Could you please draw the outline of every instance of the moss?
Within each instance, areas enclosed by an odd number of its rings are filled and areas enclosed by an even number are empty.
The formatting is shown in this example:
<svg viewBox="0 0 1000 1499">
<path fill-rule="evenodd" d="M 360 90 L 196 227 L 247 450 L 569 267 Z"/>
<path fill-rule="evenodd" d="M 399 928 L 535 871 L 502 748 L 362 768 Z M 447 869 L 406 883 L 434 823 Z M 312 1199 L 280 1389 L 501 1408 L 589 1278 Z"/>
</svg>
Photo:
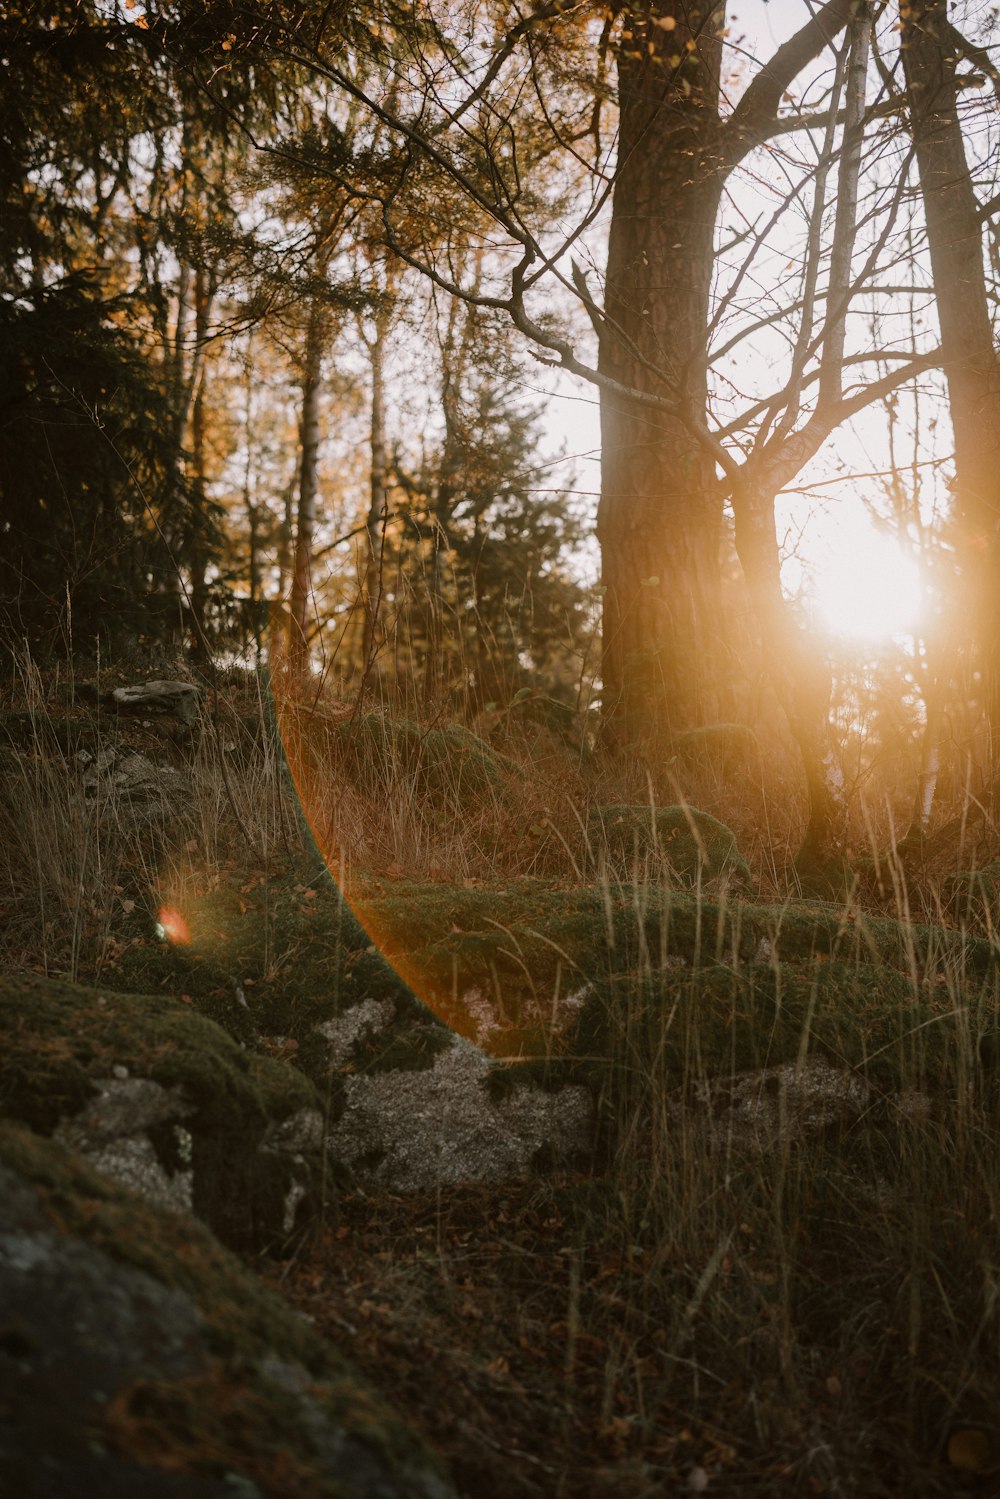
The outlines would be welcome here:
<svg viewBox="0 0 1000 1499">
<path fill-rule="evenodd" d="M 495 1104 L 516 1099 L 520 1091 L 538 1089 L 545 1092 L 556 1093 L 566 1086 L 579 1081 L 580 1068 L 573 1058 L 553 1057 L 535 1057 L 525 1061 L 512 1060 L 494 1065 L 485 1076 L 483 1085 L 488 1098 Z"/>
<path fill-rule="evenodd" d="M 77 1111 L 93 1093 L 93 1079 L 110 1077 L 113 1065 L 126 1065 L 132 1075 L 149 1078 L 165 1087 L 182 1086 L 194 1109 L 199 1126 L 208 1131 L 262 1133 L 268 1122 L 283 1119 L 303 1107 L 315 1106 L 316 1094 L 306 1077 L 280 1062 L 246 1054 L 221 1028 L 177 999 L 83 988 L 62 981 L 30 975 L 0 978 L 0 1030 L 4 1035 L 0 1058 L 0 1112 L 47 1132 L 62 1118 Z"/>
<path fill-rule="evenodd" d="M 917 972 L 944 977 L 952 987 L 977 983 L 995 971 L 995 953 L 988 942 L 945 927 L 912 924 L 861 914 L 840 904 L 798 901 L 771 905 L 706 897 L 656 886 L 607 885 L 564 888 L 525 879 L 497 889 L 473 889 L 435 884 L 396 885 L 373 891 L 357 906 L 362 919 L 380 938 L 384 950 L 440 1014 L 462 1024 L 461 996 L 479 987 L 516 1026 L 528 1005 L 548 1010 L 556 993 L 619 974 L 657 971 L 673 958 L 698 966 L 752 962 L 762 950 L 781 962 L 808 963 L 819 957 L 849 964 L 883 965 L 906 976 Z"/>
<path fill-rule="evenodd" d="M 157 1211 L 90 1171 L 68 1151 L 25 1130 L 0 1123 L 0 1161 L 36 1186 L 43 1211 L 55 1228 L 189 1296 L 203 1315 L 209 1361 L 201 1374 L 181 1380 L 143 1378 L 117 1398 L 109 1412 L 105 1436 L 140 1462 L 202 1472 L 238 1471 L 263 1484 L 265 1491 L 319 1499 L 356 1499 L 369 1489 L 349 1479 L 350 1457 L 333 1474 L 316 1432 L 316 1409 L 402 1475 L 433 1466 L 415 1437 L 364 1383 L 336 1350 L 272 1294 L 207 1232 L 191 1221 Z M 298 1395 L 271 1373 L 273 1357 L 303 1365 L 311 1377 L 307 1393 Z"/>
<path fill-rule="evenodd" d="M 363 1074 L 394 1071 L 422 1071 L 431 1069 L 439 1055 L 453 1043 L 452 1031 L 445 1025 L 437 1023 L 421 1023 L 418 1019 L 384 1031 L 368 1034 L 355 1042 L 352 1052 L 355 1069 Z"/>
<path fill-rule="evenodd" d="M 732 772 L 759 756 L 760 750 L 756 735 L 748 726 L 735 723 L 719 723 L 698 728 L 679 735 L 673 742 L 673 750 L 685 764 L 697 768 L 707 764 L 722 772 Z"/>
<path fill-rule="evenodd" d="M 616 804 L 596 807 L 588 822 L 588 838 L 594 850 L 604 847 L 613 862 L 631 859 L 635 855 L 659 855 L 666 858 L 677 875 L 689 881 L 712 880 L 725 876 L 748 889 L 751 883 L 750 870 L 739 853 L 735 836 L 730 829 L 710 815 L 694 808 L 675 806 L 658 808 L 636 805 Z"/>
<path fill-rule="evenodd" d="M 1000 909 L 1000 861 L 995 861 L 979 869 L 955 872 L 944 881 L 943 889 L 949 909 L 958 920 L 989 932 L 996 931 Z"/>
<path fill-rule="evenodd" d="M 834 1066 L 860 1071 L 879 1088 L 890 1091 L 927 1084 L 937 1090 L 974 1069 L 978 1038 L 1000 1035 L 993 990 L 961 997 L 934 983 L 914 982 L 880 965 L 819 961 L 811 965 L 748 964 L 736 970 L 724 965 L 639 977 L 622 975 L 595 987 L 585 1003 L 571 1049 L 584 1075 L 601 1087 L 611 1071 L 624 1067 L 633 1081 L 618 1079 L 616 1086 L 643 1087 L 654 1074 L 674 1084 L 792 1062 L 804 1054 L 821 1055 Z"/>
<path fill-rule="evenodd" d="M 301 867 L 242 891 L 219 891 L 190 903 L 183 912 L 190 926 L 189 944 L 147 944 L 125 953 L 108 979 L 115 987 L 189 994 L 196 1008 L 213 1019 L 237 1039 L 251 1045 L 258 1034 L 290 1036 L 302 1044 L 319 1022 L 330 1019 L 367 997 L 388 999 L 402 1011 L 417 1004 L 405 983 L 375 947 L 328 876 L 315 880 Z"/>
</svg>

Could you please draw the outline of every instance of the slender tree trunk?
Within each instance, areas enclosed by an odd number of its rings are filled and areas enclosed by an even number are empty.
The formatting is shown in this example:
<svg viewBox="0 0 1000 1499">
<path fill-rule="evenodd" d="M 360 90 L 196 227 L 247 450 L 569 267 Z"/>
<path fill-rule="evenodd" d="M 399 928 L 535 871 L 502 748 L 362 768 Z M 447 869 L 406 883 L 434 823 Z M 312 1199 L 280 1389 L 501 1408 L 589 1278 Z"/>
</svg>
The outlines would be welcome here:
<svg viewBox="0 0 1000 1499">
<path fill-rule="evenodd" d="M 949 25 L 947 0 L 913 0 L 901 7 L 903 59 L 910 100 L 910 116 L 920 180 L 954 436 L 956 480 L 955 510 L 959 525 L 958 552 L 964 610 L 959 633 L 973 645 L 973 695 L 983 703 L 991 732 L 993 761 L 1000 753 L 1000 371 L 993 341 L 983 261 L 982 222 L 967 159 L 957 105 L 956 70 L 960 40 Z"/>
<path fill-rule="evenodd" d="M 194 493 L 192 502 L 197 509 L 192 519 L 189 565 L 191 584 L 190 606 L 193 617 L 193 653 L 199 657 L 205 654 L 207 643 L 206 633 L 208 589 L 207 572 L 211 559 L 211 528 L 207 513 L 207 420 L 206 353 L 215 288 L 214 279 L 204 267 L 198 266 L 195 276 L 195 349 L 192 360 L 190 412 L 191 478 Z"/>
<path fill-rule="evenodd" d="M 300 462 L 289 614 L 289 668 L 294 679 L 304 677 L 308 664 L 308 622 L 311 593 L 311 569 L 316 519 L 318 484 L 322 358 L 326 330 L 321 308 L 315 302 L 309 312 L 303 370 L 300 430 Z"/>
<path fill-rule="evenodd" d="M 631 16 L 625 24 L 618 65 L 620 124 L 619 162 L 612 207 L 600 365 L 602 373 L 639 392 L 685 399 L 694 413 L 703 414 L 706 402 L 706 342 L 716 217 L 722 185 L 717 113 L 723 5 L 707 0 L 667 0 L 661 17 Z M 612 740 L 655 747 L 674 734 L 718 717 L 725 701 L 725 630 L 720 585 L 721 508 L 714 463 L 683 425 L 624 395 L 604 393 L 601 404 L 602 486 L 597 529 L 601 547 L 604 600 L 602 673 L 606 716 Z"/>
<path fill-rule="evenodd" d="M 376 335 L 370 346 L 371 380 L 371 455 L 369 507 L 366 519 L 366 563 L 363 594 L 363 670 L 367 674 L 372 668 L 384 631 L 382 618 L 383 586 L 383 562 L 386 520 L 388 509 L 388 471 L 386 445 L 384 363 L 389 320 L 381 314 L 376 321 Z"/>
</svg>

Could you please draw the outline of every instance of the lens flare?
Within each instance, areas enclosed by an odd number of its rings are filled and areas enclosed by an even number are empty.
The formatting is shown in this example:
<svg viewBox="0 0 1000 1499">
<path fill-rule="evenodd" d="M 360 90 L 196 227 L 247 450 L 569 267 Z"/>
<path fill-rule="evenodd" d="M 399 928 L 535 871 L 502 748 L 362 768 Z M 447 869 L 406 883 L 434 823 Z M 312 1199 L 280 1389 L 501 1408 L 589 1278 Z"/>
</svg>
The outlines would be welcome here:
<svg viewBox="0 0 1000 1499">
<path fill-rule="evenodd" d="M 181 944 L 186 944 L 190 942 L 190 932 L 188 924 L 185 918 L 176 908 L 169 906 L 164 906 L 160 909 L 156 927 L 157 935 L 163 940 Z"/>
</svg>

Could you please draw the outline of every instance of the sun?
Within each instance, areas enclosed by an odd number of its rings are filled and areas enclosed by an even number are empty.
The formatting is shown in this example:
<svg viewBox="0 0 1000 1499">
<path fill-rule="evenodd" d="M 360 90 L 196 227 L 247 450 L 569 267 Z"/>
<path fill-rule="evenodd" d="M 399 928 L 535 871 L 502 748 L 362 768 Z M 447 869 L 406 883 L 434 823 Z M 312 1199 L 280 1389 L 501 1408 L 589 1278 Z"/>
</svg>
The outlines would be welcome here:
<svg viewBox="0 0 1000 1499">
<path fill-rule="evenodd" d="M 876 531 L 867 523 L 843 529 L 825 550 L 814 571 L 814 601 L 820 619 L 834 633 L 858 639 L 883 640 L 913 633 L 920 621 L 924 603 L 924 593 L 918 563 L 898 542 Z"/>
</svg>

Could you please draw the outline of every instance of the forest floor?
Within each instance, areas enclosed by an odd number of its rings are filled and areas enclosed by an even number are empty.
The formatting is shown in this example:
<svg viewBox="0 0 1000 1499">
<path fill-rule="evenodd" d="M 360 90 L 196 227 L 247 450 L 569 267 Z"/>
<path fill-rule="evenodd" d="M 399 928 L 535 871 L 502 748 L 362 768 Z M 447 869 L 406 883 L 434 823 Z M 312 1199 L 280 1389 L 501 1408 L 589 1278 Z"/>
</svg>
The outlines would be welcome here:
<svg viewBox="0 0 1000 1499">
<path fill-rule="evenodd" d="M 1000 1494 L 1000 1169 L 995 1091 L 982 1087 L 981 1033 L 962 1036 L 961 1023 L 997 1010 L 996 970 L 974 979 L 942 956 L 937 974 L 867 956 L 854 975 L 874 990 L 910 985 L 906 1005 L 932 1001 L 961 1022 L 933 1115 L 907 1120 L 882 1107 L 849 1128 L 787 1139 L 777 1151 L 705 1153 L 695 1136 L 641 1113 L 617 1149 L 587 1173 L 553 1169 L 491 1186 L 450 1186 L 404 1198 L 354 1185 L 327 1204 L 325 1220 L 257 1273 L 346 1353 L 443 1458 L 463 1499 L 643 1499 L 666 1494 L 849 1498 Z M 4 828 L 3 963 L 133 990 L 162 988 L 180 961 L 152 931 L 158 900 L 175 894 L 239 944 L 241 930 L 262 941 L 259 958 L 241 950 L 239 971 L 268 1028 L 263 1045 L 294 1061 L 279 1003 L 291 985 L 309 986 L 324 902 L 299 872 L 305 839 L 279 766 L 264 763 L 253 703 L 226 723 L 227 776 L 211 743 L 193 772 L 199 802 L 167 848 L 126 826 L 106 830 L 97 850 L 79 810 L 77 759 L 91 716 L 50 687 L 7 719 L 15 751 L 0 768 L 12 780 Z M 443 797 L 439 783 L 369 763 L 331 797 L 327 842 L 382 882 L 451 879 L 457 892 L 531 879 L 584 888 L 578 816 L 558 803 L 585 791 L 585 772 L 533 759 L 521 748 L 527 790 L 513 812 L 508 794 Z M 777 858 L 737 830 L 757 883 L 759 910 L 775 910 Z M 899 1052 L 923 1087 L 930 1057 L 901 1011 Z M 205 994 L 192 967 L 182 996 L 226 1024 L 205 965 Z M 130 747 L 154 754 L 161 732 L 141 723 L 128 733 Z M 641 791 L 602 787 L 591 797 L 642 802 Z M 830 953 L 809 950 L 809 973 L 828 976 Z M 941 904 L 929 895 L 925 907 L 947 938 Z M 193 752 L 183 742 L 172 758 L 190 772 Z M 246 844 L 270 841 L 266 869 Z M 867 1012 L 858 1010 L 855 1039 L 865 1049 Z M 849 934 L 857 925 L 856 901 L 839 926 Z M 314 833 L 324 816 L 305 804 Z M 683 979 L 697 999 L 698 970 Z M 298 926 L 279 928 L 279 906 Z M 225 992 L 237 1025 L 246 1017 Z"/>
<path fill-rule="evenodd" d="M 830 1221 L 799 1225 L 792 1266 L 756 1244 L 753 1224 L 739 1223 L 731 1248 L 707 1269 L 720 1322 L 704 1334 L 694 1325 L 705 1308 L 691 1306 L 690 1337 L 679 1347 L 661 1302 L 666 1267 L 653 1239 L 630 1246 L 609 1203 L 595 1218 L 593 1178 L 444 1189 L 432 1200 L 347 1195 L 325 1238 L 284 1263 L 262 1268 L 266 1279 L 350 1356 L 446 1461 L 461 1495 L 517 1499 L 610 1499 L 708 1492 L 722 1496 L 946 1496 L 1000 1493 L 996 1349 L 981 1346 L 958 1368 L 947 1346 L 955 1337 L 977 1343 L 987 1328 L 964 1327 L 956 1305 L 954 1327 L 924 1327 L 904 1295 L 908 1267 L 886 1262 L 862 1201 L 841 1201 L 837 1238 L 829 1240 Z M 945 1256 L 967 1230 L 954 1219 L 938 1246 Z"/>
</svg>

